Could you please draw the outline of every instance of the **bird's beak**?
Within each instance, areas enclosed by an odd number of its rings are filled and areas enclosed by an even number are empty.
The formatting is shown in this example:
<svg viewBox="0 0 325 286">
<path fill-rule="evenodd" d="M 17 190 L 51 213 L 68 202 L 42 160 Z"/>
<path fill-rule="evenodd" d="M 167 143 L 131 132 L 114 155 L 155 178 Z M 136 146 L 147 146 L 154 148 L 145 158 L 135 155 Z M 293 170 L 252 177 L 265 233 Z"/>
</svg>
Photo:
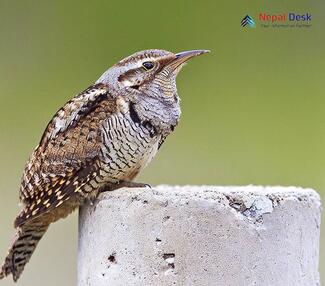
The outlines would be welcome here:
<svg viewBox="0 0 325 286">
<path fill-rule="evenodd" d="M 197 56 L 211 52 L 208 50 L 192 50 L 190 51 L 186 51 L 179 53 L 178 53 L 174 56 L 176 56 L 169 64 L 173 69 L 174 70 L 178 70 L 176 69 L 182 65 L 182 64 L 186 62 L 190 59 Z"/>
</svg>

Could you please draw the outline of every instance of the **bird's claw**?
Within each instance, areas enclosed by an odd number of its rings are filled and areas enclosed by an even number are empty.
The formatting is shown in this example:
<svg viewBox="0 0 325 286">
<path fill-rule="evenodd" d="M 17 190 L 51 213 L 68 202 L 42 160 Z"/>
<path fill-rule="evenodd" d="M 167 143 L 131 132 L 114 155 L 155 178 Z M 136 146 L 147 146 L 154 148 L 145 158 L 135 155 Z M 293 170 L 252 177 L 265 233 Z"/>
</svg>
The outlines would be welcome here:
<svg viewBox="0 0 325 286">
<path fill-rule="evenodd" d="M 102 192 L 113 191 L 117 189 L 124 188 L 122 187 L 131 188 L 147 188 L 151 189 L 153 187 L 149 184 L 145 183 L 141 183 L 129 181 L 121 181 L 117 183 L 116 184 L 107 186 L 100 191 Z"/>
</svg>

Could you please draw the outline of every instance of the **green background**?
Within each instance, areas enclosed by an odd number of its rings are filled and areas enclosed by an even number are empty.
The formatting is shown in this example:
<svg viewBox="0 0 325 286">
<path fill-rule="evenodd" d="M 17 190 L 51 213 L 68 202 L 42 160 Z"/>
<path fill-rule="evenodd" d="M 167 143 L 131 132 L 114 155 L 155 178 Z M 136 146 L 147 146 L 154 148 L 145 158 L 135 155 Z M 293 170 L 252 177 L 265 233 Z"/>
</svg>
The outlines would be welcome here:
<svg viewBox="0 0 325 286">
<path fill-rule="evenodd" d="M 0 254 L 4 257 L 13 233 L 12 221 L 18 212 L 18 192 L 22 170 L 29 155 L 38 142 L 47 123 L 56 110 L 75 94 L 91 84 L 110 66 L 122 58 L 136 51 L 151 48 L 160 48 L 177 52 L 192 49 L 210 49 L 212 53 L 193 60 L 182 71 L 178 78 L 178 90 L 182 100 L 182 118 L 179 126 L 166 142 L 154 161 L 137 180 L 154 184 L 194 184 L 239 185 L 256 184 L 312 187 L 325 197 L 325 100 L 324 96 L 325 62 L 324 1 L 215 1 L 8 1 L 0 0 L 0 161 Z M 54 224 L 41 242 L 17 285 L 74 285 L 76 279 L 77 213 L 66 219 Z M 295 12 L 312 14 L 312 27 L 288 29 L 261 28 L 257 20 L 259 12 L 278 13 Z M 257 27 L 253 29 L 240 27 L 240 21 L 248 13 L 255 19 Z M 321 249 L 320 271 L 325 280 L 325 248 Z M 10 278 L 0 285 L 13 285 Z M 321 245 L 325 242 L 324 230 Z"/>
</svg>

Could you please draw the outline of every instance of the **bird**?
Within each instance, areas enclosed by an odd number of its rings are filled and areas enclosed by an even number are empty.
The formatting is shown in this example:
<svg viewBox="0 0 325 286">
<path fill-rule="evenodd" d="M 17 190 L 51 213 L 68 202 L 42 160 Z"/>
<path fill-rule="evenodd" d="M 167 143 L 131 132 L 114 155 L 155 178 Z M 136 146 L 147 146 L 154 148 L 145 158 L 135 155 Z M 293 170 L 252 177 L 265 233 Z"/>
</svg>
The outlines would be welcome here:
<svg viewBox="0 0 325 286">
<path fill-rule="evenodd" d="M 110 191 L 123 187 L 143 187 L 148 185 L 133 181 L 135 177 L 153 158 L 165 140 L 178 124 L 181 113 L 180 102 L 176 86 L 176 76 L 189 59 L 210 52 L 206 50 L 193 50 L 177 53 L 156 49 L 139 51 L 123 59 L 105 71 L 95 83 L 74 97 L 58 110 L 46 127 L 38 145 L 29 158 L 22 175 L 19 197 L 23 207 L 14 222 L 16 233 L 0 271 L 0 280 L 10 274 L 16 283 L 39 242 L 51 223 L 66 217 L 77 208 L 88 201 L 94 201 L 101 192 Z"/>
</svg>

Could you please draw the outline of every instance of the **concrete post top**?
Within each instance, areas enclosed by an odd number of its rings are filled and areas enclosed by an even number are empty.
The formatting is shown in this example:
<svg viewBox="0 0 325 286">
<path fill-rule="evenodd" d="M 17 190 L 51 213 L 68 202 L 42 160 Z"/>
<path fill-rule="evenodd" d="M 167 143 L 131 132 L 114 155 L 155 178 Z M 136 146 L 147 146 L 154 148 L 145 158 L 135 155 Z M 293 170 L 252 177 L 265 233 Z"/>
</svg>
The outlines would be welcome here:
<svg viewBox="0 0 325 286">
<path fill-rule="evenodd" d="M 244 186 L 208 186 L 210 185 L 196 186 L 189 185 L 181 186 L 159 185 L 151 188 L 123 188 L 110 192 L 102 193 L 98 198 L 97 203 L 115 198 L 129 200 L 137 200 L 146 203 L 150 200 L 159 201 L 182 202 L 186 204 L 192 202 L 204 201 L 212 203 L 215 202 L 225 205 L 229 205 L 236 209 L 240 205 L 247 208 L 256 207 L 262 212 L 270 212 L 274 207 L 282 202 L 289 201 L 303 201 L 308 202 L 318 207 L 321 207 L 321 202 L 319 194 L 314 190 L 310 188 L 306 188 L 290 186 L 286 187 L 282 186 L 256 186 L 252 185 Z"/>
<path fill-rule="evenodd" d="M 312 189 L 295 187 L 231 186 L 162 186 L 134 189 L 121 189 L 101 194 L 94 205 L 87 204 L 81 208 L 79 225 L 78 286 L 104 286 L 109 285 L 120 286 L 129 285 L 133 286 L 150 285 L 168 286 L 172 285 L 229 286 L 259 285 L 268 286 L 319 286 L 318 267 L 321 205 L 319 195 Z"/>
</svg>

